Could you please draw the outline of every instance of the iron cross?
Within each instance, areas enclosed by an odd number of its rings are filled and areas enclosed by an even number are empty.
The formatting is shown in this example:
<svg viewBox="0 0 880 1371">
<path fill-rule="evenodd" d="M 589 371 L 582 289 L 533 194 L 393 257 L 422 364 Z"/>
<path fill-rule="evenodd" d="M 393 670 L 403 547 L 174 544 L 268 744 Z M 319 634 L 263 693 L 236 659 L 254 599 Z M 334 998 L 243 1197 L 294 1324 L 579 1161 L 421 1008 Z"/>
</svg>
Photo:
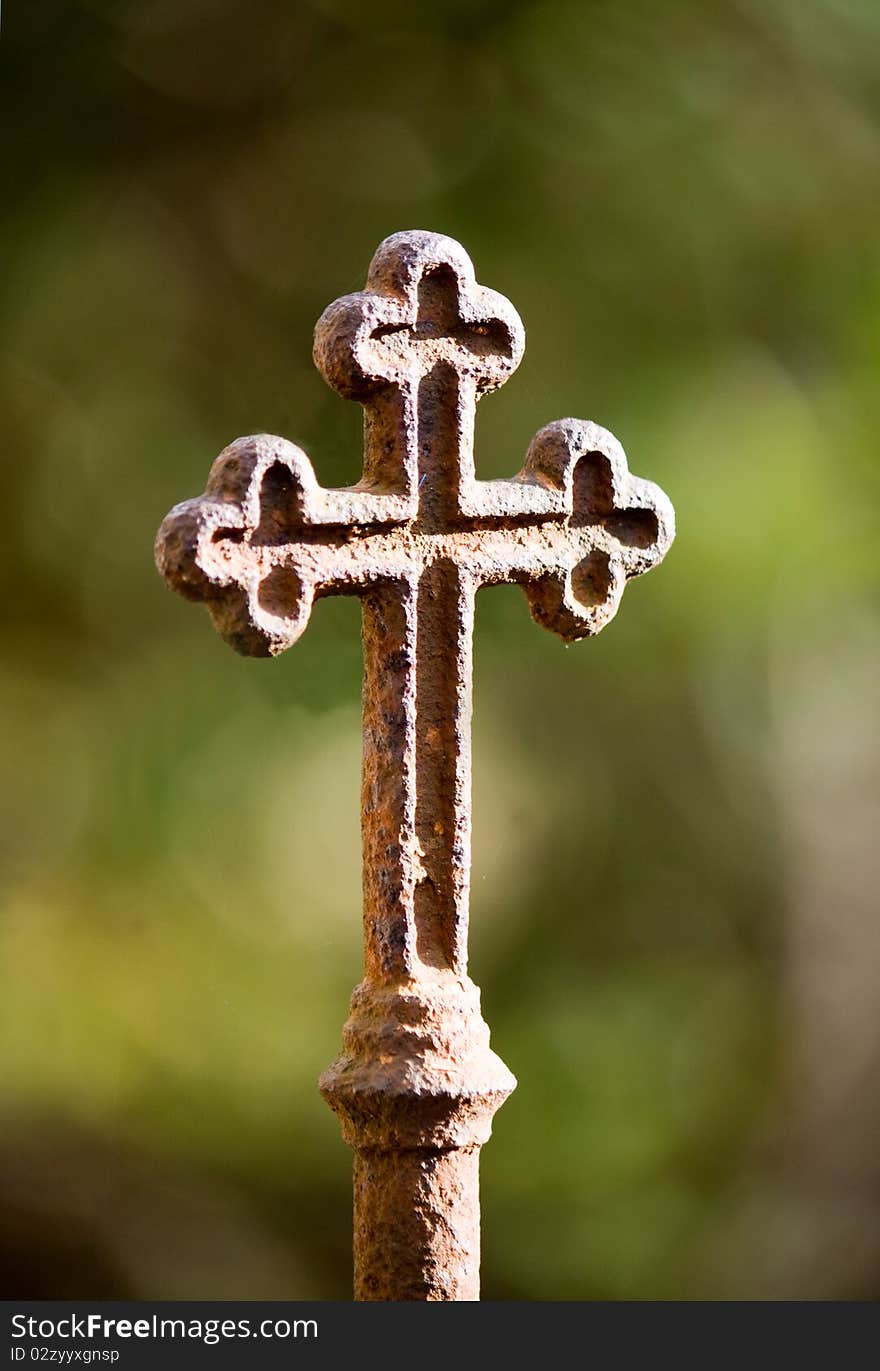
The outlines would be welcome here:
<svg viewBox="0 0 880 1371">
<path fill-rule="evenodd" d="M 364 655 L 362 804 L 365 978 L 354 994 L 341 1054 L 320 1083 L 355 1153 L 355 1295 L 364 1300 L 475 1300 L 479 1293 L 478 1152 L 515 1080 L 490 1047 L 476 987 L 466 974 L 470 847 L 472 633 L 476 590 L 502 581 L 522 584 L 534 620 L 569 642 L 596 633 L 616 614 L 626 581 L 658 564 L 674 539 L 674 510 L 658 486 L 630 475 L 623 449 L 609 431 L 572 418 L 550 423 L 535 436 L 517 477 L 483 482 L 475 477 L 473 442 L 476 401 L 508 380 L 523 355 L 525 330 L 509 300 L 477 283 L 472 263 L 458 242 L 415 230 L 386 238 L 371 261 L 366 289 L 330 305 L 316 326 L 314 360 L 330 386 L 365 408 L 363 478 L 349 489 L 322 489 L 304 452 L 283 438 L 263 435 L 238 439 L 215 460 L 204 495 L 176 506 L 161 525 L 155 549 L 158 567 L 174 590 L 206 604 L 221 635 L 240 653 L 270 657 L 290 646 L 304 630 L 315 598 L 350 593 L 362 598 Z"/>
</svg>

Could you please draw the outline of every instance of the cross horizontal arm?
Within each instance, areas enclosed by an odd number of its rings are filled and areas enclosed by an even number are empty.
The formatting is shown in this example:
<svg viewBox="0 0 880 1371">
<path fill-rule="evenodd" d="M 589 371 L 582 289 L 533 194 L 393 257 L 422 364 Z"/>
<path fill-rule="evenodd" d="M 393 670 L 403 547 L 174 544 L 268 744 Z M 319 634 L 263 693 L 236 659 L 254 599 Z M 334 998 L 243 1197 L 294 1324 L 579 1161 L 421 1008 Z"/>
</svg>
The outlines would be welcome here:
<svg viewBox="0 0 880 1371">
<path fill-rule="evenodd" d="M 284 439 L 265 436 L 238 440 L 217 459 L 204 497 L 175 507 L 160 530 L 157 555 L 168 579 L 187 596 L 208 602 L 222 632 L 239 650 L 265 656 L 289 646 L 304 631 L 314 598 L 325 594 L 360 593 L 381 581 L 412 580 L 437 561 L 453 561 L 467 570 L 475 586 L 511 581 L 524 584 L 535 619 L 569 640 L 597 632 L 615 614 L 626 581 L 660 561 L 674 534 L 674 517 L 668 500 L 654 484 L 629 475 L 623 450 L 611 434 L 595 425 L 567 419 L 548 426 L 533 439 L 523 471 L 511 480 L 464 482 L 449 528 L 424 530 L 412 517 L 408 498 L 356 488 L 330 490 L 319 487 L 306 454 Z"/>
</svg>

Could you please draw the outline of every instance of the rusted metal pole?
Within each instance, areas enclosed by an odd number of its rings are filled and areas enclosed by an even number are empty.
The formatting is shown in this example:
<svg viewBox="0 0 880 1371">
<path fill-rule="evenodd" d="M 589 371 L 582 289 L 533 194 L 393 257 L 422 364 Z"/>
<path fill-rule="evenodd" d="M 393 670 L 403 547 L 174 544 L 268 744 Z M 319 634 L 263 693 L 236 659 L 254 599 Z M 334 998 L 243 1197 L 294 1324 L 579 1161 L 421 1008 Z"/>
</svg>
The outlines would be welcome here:
<svg viewBox="0 0 880 1371">
<path fill-rule="evenodd" d="M 516 1082 L 490 1048 L 477 990 L 465 975 L 470 838 L 470 751 L 471 639 L 474 587 L 453 563 L 438 562 L 423 574 L 420 584 L 390 587 L 364 599 L 364 802 L 366 977 L 355 993 L 342 1056 L 321 1080 L 322 1093 L 341 1118 L 345 1137 L 355 1149 L 354 1220 L 355 1294 L 358 1299 L 476 1300 L 479 1292 L 479 1149 L 490 1133 L 492 1116 Z"/>
<path fill-rule="evenodd" d="M 363 600 L 364 744 L 362 800 L 365 975 L 354 993 L 341 1055 L 322 1077 L 321 1088 L 354 1151 L 355 1295 L 360 1300 L 470 1300 L 479 1298 L 479 1155 L 495 1112 L 516 1083 L 490 1046 L 477 989 L 467 975 L 472 639 L 475 594 L 484 584 L 522 583 L 535 620 L 569 642 L 597 632 L 614 616 L 626 581 L 660 562 L 675 535 L 671 505 L 658 487 L 630 475 L 623 450 L 611 434 L 591 423 L 568 419 L 548 425 L 532 440 L 523 469 L 513 480 L 481 482 L 474 477 L 473 432 L 477 400 L 506 381 L 523 355 L 524 333 L 517 313 L 505 298 L 477 284 L 471 262 L 457 242 L 417 231 L 386 239 L 372 260 L 367 291 L 335 301 L 317 323 L 315 362 L 334 389 L 365 406 L 364 476 L 344 491 L 321 489 L 303 451 L 267 434 L 236 441 L 215 461 L 204 496 L 175 507 L 159 530 L 157 564 L 175 590 L 206 603 L 219 630 L 239 652 L 272 656 L 298 639 L 318 596 L 351 593 Z"/>
</svg>

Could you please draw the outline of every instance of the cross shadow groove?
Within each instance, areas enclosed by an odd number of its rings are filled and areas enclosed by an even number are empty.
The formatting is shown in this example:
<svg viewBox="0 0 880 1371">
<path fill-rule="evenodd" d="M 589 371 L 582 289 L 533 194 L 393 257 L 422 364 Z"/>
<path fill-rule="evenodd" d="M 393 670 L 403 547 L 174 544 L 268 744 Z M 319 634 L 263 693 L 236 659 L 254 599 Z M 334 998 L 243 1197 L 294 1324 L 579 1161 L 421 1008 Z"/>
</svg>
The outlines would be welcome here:
<svg viewBox="0 0 880 1371">
<path fill-rule="evenodd" d="M 450 338 L 480 357 L 499 355 L 509 359 L 512 355 L 511 341 L 507 327 L 500 320 L 489 317 L 473 322 L 461 319 L 458 282 L 454 269 L 448 265 L 441 265 L 424 274 L 418 284 L 418 316 L 414 334 L 416 338 Z"/>
<path fill-rule="evenodd" d="M 636 507 L 620 509 L 615 506 L 613 472 L 608 458 L 601 451 L 586 454 L 577 461 L 573 475 L 573 511 L 571 519 L 572 528 L 601 525 L 622 545 L 644 550 L 654 545 L 659 537 L 659 523 L 654 510 Z"/>
<path fill-rule="evenodd" d="M 459 693 L 461 674 L 469 668 L 462 658 L 462 635 L 468 631 L 463 623 L 458 567 L 451 561 L 439 561 L 425 571 L 418 587 L 416 670 L 416 836 L 424 874 L 414 891 L 414 921 L 418 956 L 423 964 L 437 968 L 451 968 L 454 964 L 456 932 L 459 907 L 467 881 L 456 855 L 460 824 L 458 788 L 460 755 L 465 745 Z"/>
</svg>

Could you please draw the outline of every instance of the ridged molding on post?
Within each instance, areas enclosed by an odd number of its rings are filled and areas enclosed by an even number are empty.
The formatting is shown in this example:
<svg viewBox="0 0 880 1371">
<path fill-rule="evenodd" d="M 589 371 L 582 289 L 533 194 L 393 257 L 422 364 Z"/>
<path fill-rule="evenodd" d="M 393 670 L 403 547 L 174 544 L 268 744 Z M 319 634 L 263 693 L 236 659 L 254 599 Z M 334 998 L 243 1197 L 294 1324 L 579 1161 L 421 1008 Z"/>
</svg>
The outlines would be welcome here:
<svg viewBox="0 0 880 1371">
<path fill-rule="evenodd" d="M 494 1114 L 516 1083 L 491 1047 L 476 988 L 466 973 L 470 847 L 472 631 L 476 590 L 502 581 L 522 584 L 534 619 L 568 642 L 596 633 L 615 615 L 626 581 L 660 562 L 675 535 L 672 506 L 657 486 L 630 475 L 620 443 L 596 424 L 570 419 L 550 423 L 533 438 L 522 471 L 510 480 L 478 481 L 474 469 L 473 434 L 477 400 L 506 381 L 522 358 L 523 325 L 509 300 L 478 284 L 462 246 L 442 235 L 410 231 L 387 238 L 371 262 L 366 291 L 340 298 L 325 311 L 316 329 L 314 360 L 330 385 L 365 408 L 364 474 L 356 485 L 340 490 L 322 489 L 304 452 L 280 437 L 239 438 L 215 460 L 204 496 L 174 507 L 159 531 L 156 554 L 160 569 L 175 590 L 206 603 L 220 632 L 240 653 L 271 657 L 292 644 L 304 629 L 315 598 L 355 593 L 362 601 L 364 658 L 362 803 L 365 975 L 354 994 L 341 1055 L 322 1077 L 321 1087 L 354 1150 L 355 1295 L 361 1300 L 470 1300 L 479 1298 L 479 1155 Z"/>
</svg>

